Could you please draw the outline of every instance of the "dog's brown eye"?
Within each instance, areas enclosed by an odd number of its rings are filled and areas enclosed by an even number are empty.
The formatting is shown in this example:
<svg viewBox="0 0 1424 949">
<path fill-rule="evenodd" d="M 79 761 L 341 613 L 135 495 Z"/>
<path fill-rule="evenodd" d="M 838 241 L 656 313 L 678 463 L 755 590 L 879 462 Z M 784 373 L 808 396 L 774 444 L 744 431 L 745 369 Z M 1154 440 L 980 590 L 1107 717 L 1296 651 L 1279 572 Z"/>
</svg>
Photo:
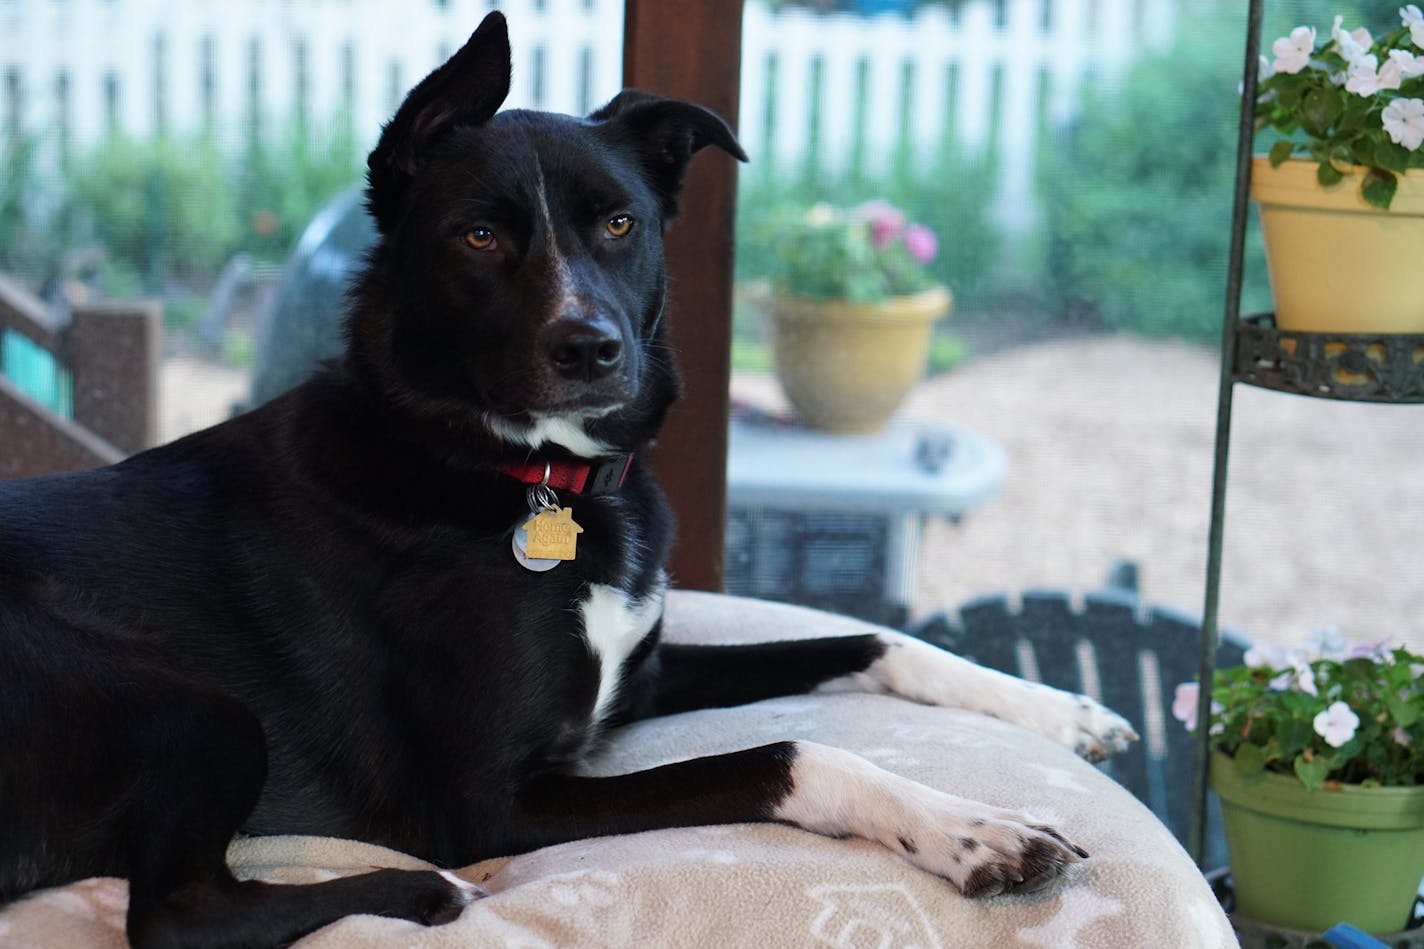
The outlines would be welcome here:
<svg viewBox="0 0 1424 949">
<path fill-rule="evenodd" d="M 634 220 L 630 215 L 620 214 L 609 219 L 606 225 L 606 235 L 612 238 L 622 238 L 632 231 Z"/>
<path fill-rule="evenodd" d="M 493 250 L 496 244 L 496 239 L 492 230 L 485 227 L 476 227 L 465 234 L 464 240 L 467 245 L 473 249 L 481 251 Z"/>
</svg>

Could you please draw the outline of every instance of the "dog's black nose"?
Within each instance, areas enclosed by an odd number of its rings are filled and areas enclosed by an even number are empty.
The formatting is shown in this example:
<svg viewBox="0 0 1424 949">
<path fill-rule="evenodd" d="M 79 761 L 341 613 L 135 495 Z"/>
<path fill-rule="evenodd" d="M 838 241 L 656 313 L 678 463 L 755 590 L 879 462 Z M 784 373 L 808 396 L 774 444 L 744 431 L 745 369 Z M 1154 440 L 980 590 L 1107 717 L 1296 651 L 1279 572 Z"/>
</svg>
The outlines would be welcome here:
<svg viewBox="0 0 1424 949">
<path fill-rule="evenodd" d="M 612 328 L 600 322 L 579 320 L 561 323 L 553 327 L 547 336 L 549 357 L 556 371 L 565 378 L 592 381 L 607 377 L 621 367 L 624 355 L 622 341 Z"/>
</svg>

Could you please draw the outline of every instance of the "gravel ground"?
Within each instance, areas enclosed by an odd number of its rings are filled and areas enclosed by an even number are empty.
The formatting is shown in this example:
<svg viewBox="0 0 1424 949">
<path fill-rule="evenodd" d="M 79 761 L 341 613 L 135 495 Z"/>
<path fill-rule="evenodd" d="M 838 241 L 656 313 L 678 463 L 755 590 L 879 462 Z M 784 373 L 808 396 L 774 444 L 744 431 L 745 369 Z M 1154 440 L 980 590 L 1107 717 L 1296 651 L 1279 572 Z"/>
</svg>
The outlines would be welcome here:
<svg viewBox="0 0 1424 949">
<path fill-rule="evenodd" d="M 977 595 L 1034 588 L 1096 589 L 1113 561 L 1124 557 L 1140 564 L 1143 598 L 1199 616 L 1203 599 L 1218 365 L 1215 353 L 1204 348 L 1125 337 L 1094 337 L 1009 349 L 928 381 L 912 394 L 904 411 L 970 425 L 1000 441 L 1009 453 L 1009 473 L 999 495 L 955 525 L 936 520 L 927 529 L 915 612 L 920 615 L 952 607 Z M 1221 611 L 1221 623 L 1255 638 L 1293 644 L 1315 627 L 1337 625 L 1353 639 L 1398 638 L 1424 651 L 1424 569 L 1418 558 L 1424 539 L 1424 408 L 1329 402 L 1236 386 Z M 165 362 L 163 426 L 167 438 L 218 420 L 246 393 L 243 374 L 190 359 Z M 738 377 L 735 394 L 775 406 L 780 396 L 769 377 Z"/>
<path fill-rule="evenodd" d="M 1144 599 L 1201 615 L 1204 586 L 1219 364 L 1214 350 L 1122 337 L 1101 337 L 1010 350 L 930 381 L 912 395 L 907 410 L 966 423 L 1002 441 L 1011 467 L 1000 496 L 956 526 L 937 522 L 928 531 L 916 609 L 932 611 L 982 593 L 1036 587 L 1096 589 L 1115 558 L 1139 562 Z M 1292 645 L 1318 626 L 1338 626 L 1353 640 L 1396 638 L 1424 650 L 1424 573 L 1418 556 L 1424 537 L 1424 408 L 1313 400 L 1239 385 L 1234 388 L 1220 623 L 1253 637 Z"/>
</svg>

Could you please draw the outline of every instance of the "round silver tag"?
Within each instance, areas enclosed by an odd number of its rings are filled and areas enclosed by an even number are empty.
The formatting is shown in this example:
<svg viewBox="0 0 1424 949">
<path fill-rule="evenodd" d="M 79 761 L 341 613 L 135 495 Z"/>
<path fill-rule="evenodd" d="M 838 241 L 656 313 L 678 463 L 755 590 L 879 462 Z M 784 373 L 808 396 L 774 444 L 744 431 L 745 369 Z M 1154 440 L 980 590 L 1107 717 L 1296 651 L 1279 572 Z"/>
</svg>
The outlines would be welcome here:
<svg viewBox="0 0 1424 949">
<path fill-rule="evenodd" d="M 530 571 L 543 572 L 550 570 L 559 565 L 562 561 L 554 559 L 531 558 L 526 553 L 527 536 L 525 531 L 516 526 L 512 536 L 512 550 L 515 558 L 519 564 Z"/>
</svg>

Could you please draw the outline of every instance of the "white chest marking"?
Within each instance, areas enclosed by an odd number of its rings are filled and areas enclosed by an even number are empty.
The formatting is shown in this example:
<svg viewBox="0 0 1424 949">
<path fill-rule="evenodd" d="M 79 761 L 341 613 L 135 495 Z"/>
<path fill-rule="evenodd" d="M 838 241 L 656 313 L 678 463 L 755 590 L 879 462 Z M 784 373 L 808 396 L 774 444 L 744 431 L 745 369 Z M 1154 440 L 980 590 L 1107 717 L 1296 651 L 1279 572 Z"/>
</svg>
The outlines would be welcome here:
<svg viewBox="0 0 1424 949">
<path fill-rule="evenodd" d="M 624 661 L 652 628 L 663 611 L 664 587 L 661 583 L 646 597 L 640 600 L 631 598 L 626 592 L 611 586 L 595 584 L 590 586 L 589 597 L 579 607 L 586 639 L 599 664 L 599 686 L 592 717 L 596 722 L 603 717 L 616 697 Z"/>
<path fill-rule="evenodd" d="M 548 416 L 538 417 L 529 425 L 517 424 L 495 416 L 486 414 L 485 422 L 494 434 L 508 441 L 537 449 L 546 444 L 553 444 L 564 448 L 577 456 L 585 458 L 597 458 L 611 453 L 609 446 L 596 440 L 586 433 L 581 416 Z"/>
</svg>

